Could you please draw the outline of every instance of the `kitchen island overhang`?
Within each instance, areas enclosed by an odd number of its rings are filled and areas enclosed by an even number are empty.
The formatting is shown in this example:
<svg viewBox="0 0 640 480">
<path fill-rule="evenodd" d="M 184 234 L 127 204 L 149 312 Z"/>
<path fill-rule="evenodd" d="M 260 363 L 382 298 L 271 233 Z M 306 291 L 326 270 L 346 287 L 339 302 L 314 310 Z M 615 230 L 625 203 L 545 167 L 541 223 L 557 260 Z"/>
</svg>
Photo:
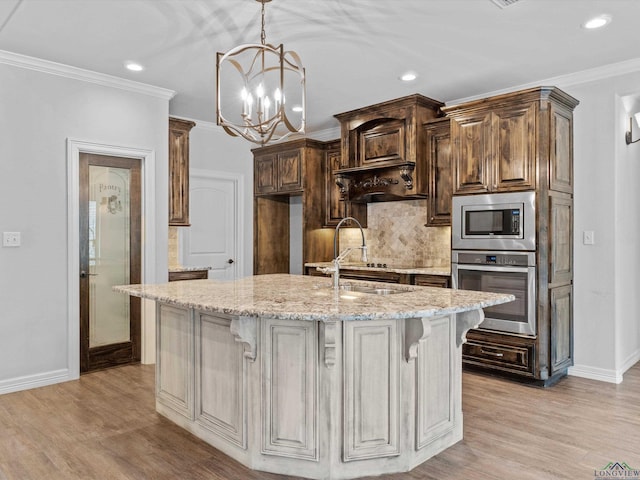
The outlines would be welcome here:
<svg viewBox="0 0 640 480">
<path fill-rule="evenodd" d="M 391 294 L 332 289 L 329 280 L 303 276 L 280 274 L 249 277 L 232 282 L 200 280 L 153 285 L 116 286 L 117 291 L 157 301 L 156 411 L 250 468 L 283 474 L 315 478 L 335 479 L 407 471 L 462 439 L 461 380 L 461 347 L 467 331 L 483 321 L 482 308 L 514 300 L 511 295 L 352 281 L 347 283 L 396 292 Z"/>
</svg>

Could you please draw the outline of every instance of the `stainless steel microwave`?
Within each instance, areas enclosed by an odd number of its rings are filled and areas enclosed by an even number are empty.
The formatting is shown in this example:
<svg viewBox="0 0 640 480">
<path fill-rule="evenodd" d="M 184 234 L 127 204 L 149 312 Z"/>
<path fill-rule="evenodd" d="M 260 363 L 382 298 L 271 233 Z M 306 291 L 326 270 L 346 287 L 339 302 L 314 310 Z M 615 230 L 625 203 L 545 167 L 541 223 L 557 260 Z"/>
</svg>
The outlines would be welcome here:
<svg viewBox="0 0 640 480">
<path fill-rule="evenodd" d="M 535 191 L 459 196 L 453 197 L 452 225 L 452 249 L 517 250 L 533 251 L 536 247 L 535 221 Z"/>
</svg>

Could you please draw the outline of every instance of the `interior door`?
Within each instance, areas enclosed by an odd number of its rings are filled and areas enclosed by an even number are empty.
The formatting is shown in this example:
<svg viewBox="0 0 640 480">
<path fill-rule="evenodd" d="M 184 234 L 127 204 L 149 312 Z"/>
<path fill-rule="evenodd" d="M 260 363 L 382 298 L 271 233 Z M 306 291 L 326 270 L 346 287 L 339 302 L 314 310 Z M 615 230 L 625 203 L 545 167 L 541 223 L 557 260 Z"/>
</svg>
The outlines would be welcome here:
<svg viewBox="0 0 640 480">
<path fill-rule="evenodd" d="M 141 342 L 140 313 L 140 299 L 112 291 L 113 285 L 141 283 L 141 161 L 136 159 L 80 153 L 80 223 L 80 369 L 82 373 L 98 369 L 140 361 Z"/>
<path fill-rule="evenodd" d="M 180 231 L 181 256 L 180 260 L 183 266 L 210 267 L 209 278 L 219 280 L 232 280 L 238 277 L 237 253 L 240 248 L 239 241 L 238 179 L 192 172 L 190 179 L 190 219 L 191 227 Z"/>
</svg>

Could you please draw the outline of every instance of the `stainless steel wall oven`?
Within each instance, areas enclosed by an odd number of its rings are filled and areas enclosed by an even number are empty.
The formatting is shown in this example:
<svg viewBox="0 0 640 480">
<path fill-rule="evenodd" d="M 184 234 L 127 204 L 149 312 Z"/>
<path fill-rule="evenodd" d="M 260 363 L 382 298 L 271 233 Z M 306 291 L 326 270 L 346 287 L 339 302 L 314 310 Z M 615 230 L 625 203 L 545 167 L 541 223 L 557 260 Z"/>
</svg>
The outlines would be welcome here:
<svg viewBox="0 0 640 480">
<path fill-rule="evenodd" d="M 485 319 L 480 325 L 481 329 L 493 330 L 503 332 L 534 336 L 536 332 L 535 252 L 460 251 L 452 251 L 452 275 L 454 288 L 460 289 L 513 294 L 516 299 L 512 302 L 484 309 Z"/>
</svg>

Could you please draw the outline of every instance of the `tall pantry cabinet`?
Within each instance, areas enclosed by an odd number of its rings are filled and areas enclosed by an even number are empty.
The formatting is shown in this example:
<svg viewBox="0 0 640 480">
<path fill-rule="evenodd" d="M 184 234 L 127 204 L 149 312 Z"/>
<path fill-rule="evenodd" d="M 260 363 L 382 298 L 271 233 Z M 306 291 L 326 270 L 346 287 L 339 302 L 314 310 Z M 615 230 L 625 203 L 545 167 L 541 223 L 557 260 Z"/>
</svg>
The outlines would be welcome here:
<svg viewBox="0 0 640 480">
<path fill-rule="evenodd" d="M 530 190 L 536 191 L 536 281 L 537 329 L 535 337 L 478 330 L 468 332 L 468 342 L 463 348 L 464 364 L 490 372 L 515 376 L 549 385 L 565 374 L 573 362 L 573 229 L 573 111 L 579 101 L 555 87 L 539 87 L 443 108 L 451 123 L 451 147 L 454 196 Z"/>
</svg>

